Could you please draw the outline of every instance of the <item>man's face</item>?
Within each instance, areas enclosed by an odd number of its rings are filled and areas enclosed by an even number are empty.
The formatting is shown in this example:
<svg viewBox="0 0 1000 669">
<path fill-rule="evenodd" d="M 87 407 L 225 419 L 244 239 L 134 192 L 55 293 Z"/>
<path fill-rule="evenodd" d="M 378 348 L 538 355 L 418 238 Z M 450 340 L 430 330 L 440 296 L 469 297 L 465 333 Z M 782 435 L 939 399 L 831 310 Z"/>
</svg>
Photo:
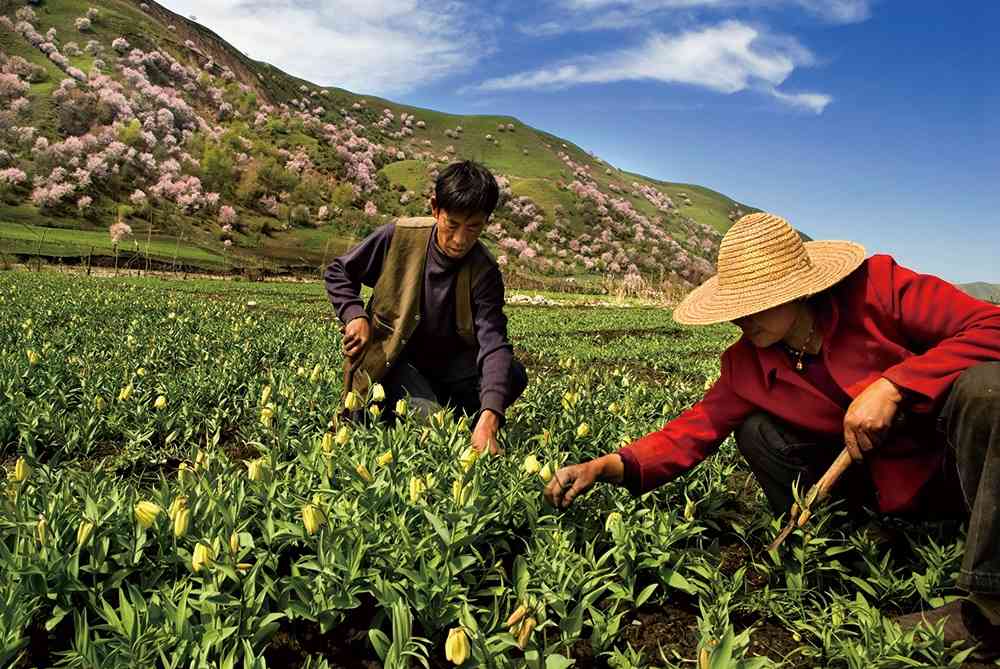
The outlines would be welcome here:
<svg viewBox="0 0 1000 669">
<path fill-rule="evenodd" d="M 756 347 L 763 348 L 770 346 L 782 340 L 789 332 L 794 324 L 797 312 L 797 304 L 793 302 L 780 305 L 755 314 L 732 321 Z"/>
<path fill-rule="evenodd" d="M 451 213 L 436 206 L 436 202 L 432 200 L 432 209 L 433 215 L 437 222 L 436 240 L 439 248 L 450 258 L 459 259 L 465 256 L 473 247 L 487 224 L 488 216 L 482 213 L 467 214 L 459 213 Z"/>
</svg>

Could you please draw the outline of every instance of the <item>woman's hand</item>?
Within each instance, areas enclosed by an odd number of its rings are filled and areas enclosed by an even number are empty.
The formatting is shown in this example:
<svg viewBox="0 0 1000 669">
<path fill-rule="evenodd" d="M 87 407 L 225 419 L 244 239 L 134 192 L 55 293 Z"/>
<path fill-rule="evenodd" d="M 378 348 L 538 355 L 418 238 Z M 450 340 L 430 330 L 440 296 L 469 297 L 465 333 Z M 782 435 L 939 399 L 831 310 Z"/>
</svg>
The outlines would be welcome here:
<svg viewBox="0 0 1000 669">
<path fill-rule="evenodd" d="M 569 507 L 576 498 L 591 488 L 596 481 L 605 481 L 620 483 L 624 476 L 624 467 L 620 456 L 616 454 L 609 454 L 584 463 L 563 467 L 556 471 L 546 487 L 543 494 L 548 503 L 554 507 L 564 509 Z"/>
<path fill-rule="evenodd" d="M 345 328 L 343 342 L 343 350 L 346 356 L 350 358 L 355 358 L 363 352 L 369 341 L 371 329 L 368 319 L 364 317 L 358 317 L 350 321 Z"/>
<path fill-rule="evenodd" d="M 871 384 L 854 399 L 846 411 L 843 424 L 845 445 L 855 462 L 860 462 L 863 458 L 863 454 L 879 445 L 887 436 L 897 412 L 899 403 L 902 399 L 902 395 L 895 384 L 883 377 Z"/>
</svg>

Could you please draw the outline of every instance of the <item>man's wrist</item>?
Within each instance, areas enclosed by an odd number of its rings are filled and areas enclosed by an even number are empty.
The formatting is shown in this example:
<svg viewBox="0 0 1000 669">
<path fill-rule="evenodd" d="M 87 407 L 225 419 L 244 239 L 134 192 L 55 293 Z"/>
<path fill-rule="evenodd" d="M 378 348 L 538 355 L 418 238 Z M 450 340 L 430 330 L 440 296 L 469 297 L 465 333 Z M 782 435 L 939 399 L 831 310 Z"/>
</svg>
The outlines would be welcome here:
<svg viewBox="0 0 1000 669">
<path fill-rule="evenodd" d="M 624 479 L 624 464 L 621 456 L 616 453 L 612 453 L 598 458 L 596 462 L 599 466 L 598 480 L 618 484 L 622 483 Z"/>
<path fill-rule="evenodd" d="M 482 426 L 490 429 L 495 432 L 499 429 L 501 421 L 499 414 L 489 408 L 481 410 L 477 425 L 478 426 Z"/>
</svg>

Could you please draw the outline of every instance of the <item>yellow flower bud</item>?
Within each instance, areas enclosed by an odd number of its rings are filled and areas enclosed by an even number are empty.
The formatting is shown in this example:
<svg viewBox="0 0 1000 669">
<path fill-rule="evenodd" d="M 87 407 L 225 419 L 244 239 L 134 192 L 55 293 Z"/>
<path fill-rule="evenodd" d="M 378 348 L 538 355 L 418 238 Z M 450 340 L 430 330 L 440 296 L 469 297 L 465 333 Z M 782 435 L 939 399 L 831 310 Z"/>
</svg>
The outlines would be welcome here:
<svg viewBox="0 0 1000 669">
<path fill-rule="evenodd" d="M 326 432 L 323 436 L 321 442 L 321 448 L 324 453 L 328 454 L 332 453 L 333 449 L 334 441 L 334 436 L 331 432 Z"/>
<path fill-rule="evenodd" d="M 619 527 L 622 521 L 622 515 L 616 511 L 608 514 L 605 525 L 605 530 L 610 533 L 614 531 L 618 527 Z"/>
<path fill-rule="evenodd" d="M 371 388 L 371 400 L 374 402 L 381 402 L 385 400 L 385 392 L 383 386 L 379 383 L 374 383 Z"/>
<path fill-rule="evenodd" d="M 373 418 L 378 418 L 381 413 L 381 408 L 376 404 L 372 404 L 369 408 L 369 412 Z"/>
<path fill-rule="evenodd" d="M 272 389 L 270 385 L 267 385 L 263 388 L 260 403 L 262 405 L 266 405 L 270 398 L 272 393 Z"/>
<path fill-rule="evenodd" d="M 418 503 L 426 490 L 426 485 L 421 477 L 411 477 L 409 483 L 409 497 L 412 504 Z"/>
<path fill-rule="evenodd" d="M 326 522 L 324 514 L 315 504 L 310 503 L 303 506 L 301 511 L 301 515 L 307 534 L 312 535 L 316 533 Z"/>
<path fill-rule="evenodd" d="M 322 370 L 322 366 L 317 363 L 312 370 L 309 378 L 309 382 L 313 384 L 318 383 L 321 377 Z"/>
<path fill-rule="evenodd" d="M 687 500 L 684 511 L 684 516 L 686 520 L 691 521 L 695 518 L 695 509 L 696 505 L 693 500 Z"/>
<path fill-rule="evenodd" d="M 464 486 L 461 478 L 457 478 L 453 483 L 452 490 L 453 501 L 459 506 L 464 506 L 468 501 L 471 490 L 468 486 Z"/>
<path fill-rule="evenodd" d="M 123 402 L 128 401 L 132 394 L 133 390 L 133 386 L 131 383 L 121 389 L 118 395 L 118 401 Z"/>
<path fill-rule="evenodd" d="M 26 352 L 27 357 L 30 366 L 36 366 L 40 360 L 40 356 L 33 350 L 29 349 Z"/>
<path fill-rule="evenodd" d="M 400 417 L 402 417 L 406 415 L 408 407 L 407 403 L 405 399 L 401 399 L 396 402 L 395 407 L 395 414 Z"/>
<path fill-rule="evenodd" d="M 90 538 L 95 527 L 93 522 L 87 521 L 82 521 L 78 528 L 77 537 L 77 545 L 79 549 L 86 545 Z"/>
<path fill-rule="evenodd" d="M 699 658 L 698 663 L 699 669 L 709 669 L 711 666 L 711 654 L 708 648 L 702 647 L 699 653 Z"/>
<path fill-rule="evenodd" d="M 296 375 L 299 377 L 303 377 L 306 375 L 306 371 L 304 367 L 299 365 L 296 371 Z"/>
<path fill-rule="evenodd" d="M 457 666 L 462 664 L 468 659 L 470 651 L 468 639 L 463 628 L 457 627 L 449 630 L 445 646 L 445 651 L 446 659 L 450 661 Z"/>
<path fill-rule="evenodd" d="M 246 462 L 248 469 L 248 478 L 252 481 L 258 481 L 263 480 L 265 472 L 265 465 L 262 457 Z"/>
<path fill-rule="evenodd" d="M 156 399 L 154 403 L 154 409 L 161 410 L 167 407 L 167 398 L 163 395 L 159 395 Z"/>
<path fill-rule="evenodd" d="M 539 476 L 542 480 L 542 481 L 547 483 L 552 477 L 553 475 L 552 467 L 550 463 L 546 463 L 539 472 Z"/>
<path fill-rule="evenodd" d="M 439 428 L 444 426 L 446 420 L 447 414 L 447 409 L 443 409 L 431 415 L 431 423 Z"/>
<path fill-rule="evenodd" d="M 530 454 L 525 457 L 523 464 L 523 471 L 528 475 L 533 475 L 539 472 L 542 467 L 534 454 Z"/>
<path fill-rule="evenodd" d="M 529 609 L 527 605 L 521 603 L 510 616 L 505 623 L 505 627 L 512 628 L 520 622 L 524 617 L 528 613 Z"/>
<path fill-rule="evenodd" d="M 173 533 L 176 538 L 181 538 L 186 534 L 190 524 L 190 510 L 185 506 L 180 508 L 179 508 L 173 516 Z"/>
<path fill-rule="evenodd" d="M 590 431 L 589 425 L 585 421 L 577 427 L 576 434 L 577 438 L 583 439 L 589 435 Z"/>
<path fill-rule="evenodd" d="M 361 479 L 367 483 L 371 483 L 373 479 L 369 471 L 366 466 L 362 463 L 358 463 L 356 466 L 356 472 Z"/>
<path fill-rule="evenodd" d="M 195 547 L 193 552 L 191 565 L 193 573 L 199 573 L 203 567 L 210 567 L 213 561 L 214 557 L 213 551 L 211 547 L 203 543 L 199 542 Z"/>
<path fill-rule="evenodd" d="M 562 405 L 565 410 L 570 410 L 577 403 L 578 397 L 576 393 L 571 392 L 567 391 L 563 396 L 562 401 Z"/>
<path fill-rule="evenodd" d="M 186 462 L 181 462 L 178 468 L 178 480 L 183 484 L 187 482 L 192 474 L 193 473 L 190 465 Z"/>
<path fill-rule="evenodd" d="M 523 650 L 526 646 L 531 634 L 537 623 L 534 617 L 527 617 L 521 625 L 520 628 L 517 640 L 518 647 Z"/>
<path fill-rule="evenodd" d="M 344 402 L 344 407 L 349 411 L 358 411 L 363 405 L 360 395 L 355 391 L 351 390 L 346 396 Z"/>
<path fill-rule="evenodd" d="M 155 503 L 148 501 L 141 501 L 134 506 L 134 514 L 136 519 L 143 528 L 147 529 L 151 527 L 154 523 L 162 510 L 160 506 Z"/>
<path fill-rule="evenodd" d="M 459 461 L 463 471 L 468 471 L 480 457 L 480 452 L 472 446 L 468 446 L 460 456 Z"/>
<path fill-rule="evenodd" d="M 233 555 L 237 554 L 239 551 L 240 545 L 239 536 L 235 531 L 231 533 L 229 540 L 229 546 L 230 550 Z"/>
<path fill-rule="evenodd" d="M 188 498 L 185 496 L 176 496 L 168 508 L 168 517 L 172 523 L 174 522 L 178 513 L 182 509 L 187 508 Z"/>
<path fill-rule="evenodd" d="M 378 466 L 385 466 L 393 462 L 393 454 L 391 450 L 385 452 L 378 457 L 377 462 Z"/>
<path fill-rule="evenodd" d="M 39 514 L 39 518 L 36 525 L 36 536 L 40 544 L 44 545 L 46 542 L 46 534 L 48 525 L 46 520 L 43 515 Z"/>
<path fill-rule="evenodd" d="M 95 396 L 93 403 L 95 412 L 99 413 L 102 412 L 105 406 L 105 401 L 103 397 L 99 396 Z"/>
<path fill-rule="evenodd" d="M 146 376 L 146 371 L 144 367 L 139 367 L 136 371 L 137 376 L 142 377 Z"/>
<path fill-rule="evenodd" d="M 350 438 L 350 430 L 345 426 L 341 426 L 338 431 L 335 438 L 336 445 L 343 447 L 349 442 Z"/>
<path fill-rule="evenodd" d="M 261 424 L 265 427 L 270 427 L 273 422 L 274 412 L 273 405 L 269 404 L 261 409 L 260 420 Z"/>
<path fill-rule="evenodd" d="M 612 402 L 608 407 L 609 414 L 610 413 L 616 416 L 619 412 L 620 408 L 617 402 Z"/>
<path fill-rule="evenodd" d="M 19 457 L 15 464 L 14 475 L 14 480 L 19 483 L 23 483 L 30 475 L 33 470 L 24 457 Z"/>
</svg>

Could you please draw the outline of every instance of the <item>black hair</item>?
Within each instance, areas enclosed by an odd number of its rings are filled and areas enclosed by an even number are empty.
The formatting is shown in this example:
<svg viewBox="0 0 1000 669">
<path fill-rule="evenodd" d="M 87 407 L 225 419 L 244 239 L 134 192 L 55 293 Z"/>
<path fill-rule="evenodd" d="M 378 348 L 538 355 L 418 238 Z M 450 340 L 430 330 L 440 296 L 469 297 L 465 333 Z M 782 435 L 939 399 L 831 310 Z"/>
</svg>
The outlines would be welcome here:
<svg viewBox="0 0 1000 669">
<path fill-rule="evenodd" d="M 451 212 L 467 215 L 481 213 L 489 217 L 496 207 L 499 199 L 499 190 L 496 180 L 491 172 L 481 164 L 468 160 L 451 164 L 442 171 L 437 178 L 435 186 L 435 197 L 438 208 Z"/>
</svg>

